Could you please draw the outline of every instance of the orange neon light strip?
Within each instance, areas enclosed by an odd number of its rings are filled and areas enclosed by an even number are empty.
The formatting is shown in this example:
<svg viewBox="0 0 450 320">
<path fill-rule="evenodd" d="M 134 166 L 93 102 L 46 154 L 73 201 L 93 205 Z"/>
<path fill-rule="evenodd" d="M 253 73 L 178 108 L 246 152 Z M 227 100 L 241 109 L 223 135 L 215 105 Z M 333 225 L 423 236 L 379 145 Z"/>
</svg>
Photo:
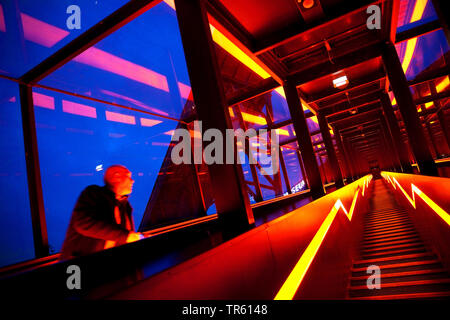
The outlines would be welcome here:
<svg viewBox="0 0 450 320">
<path fill-rule="evenodd" d="M 449 76 L 446 76 L 444 79 L 439 82 L 439 84 L 437 84 L 436 89 L 438 93 L 442 92 L 446 87 L 450 85 L 450 81 Z"/>
<path fill-rule="evenodd" d="M 383 177 L 387 180 L 389 180 L 396 190 L 396 184 L 415 210 L 416 208 L 416 200 L 415 196 L 416 194 L 440 217 L 450 226 L 450 214 L 443 209 L 432 200 L 416 186 L 411 182 L 412 198 L 408 194 L 399 183 L 395 177 L 391 178 L 388 174 L 382 173 Z"/>
<path fill-rule="evenodd" d="M 326 235 L 336 216 L 340 209 L 342 209 L 350 221 L 351 221 L 359 193 L 360 186 L 358 186 L 356 191 L 349 211 L 347 211 L 340 199 L 337 200 L 313 238 L 284 283 L 273 300 L 292 300 L 301 284 L 301 283 L 305 276 Z M 371 176 L 364 181 L 364 185 L 367 179 L 370 182 Z"/>
</svg>

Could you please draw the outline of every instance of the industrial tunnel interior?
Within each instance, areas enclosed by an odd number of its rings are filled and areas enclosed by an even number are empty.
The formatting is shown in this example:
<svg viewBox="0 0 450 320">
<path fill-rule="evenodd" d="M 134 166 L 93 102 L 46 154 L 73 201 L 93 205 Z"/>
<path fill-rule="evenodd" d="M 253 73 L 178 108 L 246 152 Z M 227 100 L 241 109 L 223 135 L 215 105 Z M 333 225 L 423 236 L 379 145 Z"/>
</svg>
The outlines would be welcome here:
<svg viewBox="0 0 450 320">
<path fill-rule="evenodd" d="M 0 218 L 0 282 L 10 296 L 75 300 L 345 300 L 446 299 L 450 296 L 450 105 L 448 4 L 441 0 L 281 1 L 168 0 L 114 1 L 94 5 L 90 0 L 79 1 L 83 27 L 77 28 L 76 8 L 70 16 L 65 2 L 50 2 L 46 8 L 22 0 L 0 3 L 0 63 L 1 147 L 7 159 L 0 167 L 1 198 L 6 203 Z M 75 201 L 87 185 L 101 185 L 106 167 L 121 163 L 131 170 L 135 184 L 129 197 L 137 230 L 145 239 L 63 261 L 60 254 Z M 242 140 L 233 136 L 232 162 L 208 161 L 205 156 L 227 155 L 229 145 L 212 148 L 218 140 L 205 139 L 206 130 L 215 130 L 224 136 L 227 130 L 247 132 Z M 67 288 L 67 268 L 74 264 L 82 270 L 81 291 Z M 180 154 L 186 162 L 174 162 L 179 129 L 187 131 L 189 147 Z M 60 11 L 67 15 L 68 21 L 52 17 Z"/>
</svg>

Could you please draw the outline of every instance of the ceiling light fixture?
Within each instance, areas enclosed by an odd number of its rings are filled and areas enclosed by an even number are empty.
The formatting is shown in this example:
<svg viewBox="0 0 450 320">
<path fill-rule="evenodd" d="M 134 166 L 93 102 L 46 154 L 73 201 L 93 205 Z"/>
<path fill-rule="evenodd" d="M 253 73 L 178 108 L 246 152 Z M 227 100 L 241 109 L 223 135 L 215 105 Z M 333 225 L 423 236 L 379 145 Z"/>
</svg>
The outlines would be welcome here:
<svg viewBox="0 0 450 320">
<path fill-rule="evenodd" d="M 313 0 L 298 0 L 297 2 L 302 5 L 304 9 L 309 9 L 313 7 L 315 5 L 315 1 Z"/>
<path fill-rule="evenodd" d="M 344 76 L 343 76 L 333 79 L 333 86 L 336 88 L 345 88 L 348 84 L 349 82 L 345 74 Z"/>
</svg>

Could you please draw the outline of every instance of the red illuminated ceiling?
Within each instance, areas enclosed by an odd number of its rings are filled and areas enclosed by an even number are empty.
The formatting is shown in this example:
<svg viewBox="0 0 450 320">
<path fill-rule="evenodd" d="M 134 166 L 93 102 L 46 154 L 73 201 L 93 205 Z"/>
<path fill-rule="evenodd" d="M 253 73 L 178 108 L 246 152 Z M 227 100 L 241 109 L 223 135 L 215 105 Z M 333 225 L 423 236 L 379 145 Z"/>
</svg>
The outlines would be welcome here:
<svg viewBox="0 0 450 320">
<path fill-rule="evenodd" d="M 386 90 L 386 75 L 381 58 L 381 44 L 389 40 L 394 41 L 396 26 L 396 17 L 392 17 L 393 12 L 398 12 L 399 1 L 359 1 L 317 0 L 309 12 L 295 0 L 232 1 L 220 0 L 208 0 L 212 17 L 223 24 L 223 28 L 228 30 L 242 47 L 246 48 L 252 58 L 260 61 L 279 84 L 286 79 L 296 84 L 301 98 L 306 101 L 313 110 L 326 116 L 329 124 L 335 128 L 343 130 L 344 135 L 357 149 L 365 152 L 369 161 L 373 160 L 368 154 L 384 146 L 377 140 L 382 129 L 380 118 L 381 105 L 379 101 L 380 93 Z M 263 88 L 265 83 L 235 66 L 218 50 L 219 62 L 224 79 L 233 78 L 244 80 L 241 88 Z M 382 18 L 380 30 L 368 30 L 367 25 L 367 7 L 373 4 L 380 6 Z M 333 79 L 345 75 L 349 82 L 345 87 L 337 88 L 333 87 Z M 361 130 L 344 130 L 356 123 Z"/>
</svg>

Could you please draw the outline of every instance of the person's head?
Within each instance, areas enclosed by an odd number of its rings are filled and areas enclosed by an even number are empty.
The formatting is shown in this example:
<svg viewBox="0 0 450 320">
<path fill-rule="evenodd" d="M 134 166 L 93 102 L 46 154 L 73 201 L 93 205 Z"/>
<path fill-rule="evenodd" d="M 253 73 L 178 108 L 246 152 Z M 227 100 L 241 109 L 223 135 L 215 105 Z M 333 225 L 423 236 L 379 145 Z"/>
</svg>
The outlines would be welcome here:
<svg viewBox="0 0 450 320">
<path fill-rule="evenodd" d="M 131 194 L 134 181 L 131 177 L 131 173 L 125 166 L 119 165 L 113 165 L 108 167 L 104 175 L 104 179 L 105 185 L 111 189 L 117 196 L 122 196 Z"/>
</svg>

